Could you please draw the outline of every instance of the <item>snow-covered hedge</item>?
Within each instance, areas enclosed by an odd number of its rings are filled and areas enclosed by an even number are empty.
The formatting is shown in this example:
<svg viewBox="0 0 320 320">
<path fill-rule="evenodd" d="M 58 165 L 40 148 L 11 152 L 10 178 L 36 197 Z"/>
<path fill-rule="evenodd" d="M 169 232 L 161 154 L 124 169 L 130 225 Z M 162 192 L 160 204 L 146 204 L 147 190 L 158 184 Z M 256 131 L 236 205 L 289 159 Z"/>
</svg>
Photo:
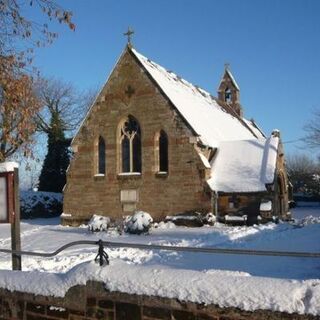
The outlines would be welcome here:
<svg viewBox="0 0 320 320">
<path fill-rule="evenodd" d="M 105 216 L 95 215 L 94 214 L 88 223 L 88 227 L 89 231 L 96 232 L 103 231 L 107 231 L 107 230 L 110 225 L 110 218 Z"/>
<path fill-rule="evenodd" d="M 63 197 L 61 193 L 46 192 L 24 191 L 20 191 L 20 210 L 22 219 L 43 218 L 48 218 L 58 216 L 62 213 L 62 209 Z"/>
<path fill-rule="evenodd" d="M 201 227 L 206 224 L 212 225 L 214 224 L 216 220 L 215 216 L 211 213 L 206 213 L 208 214 L 197 212 L 190 212 L 188 213 L 184 213 L 171 216 L 166 216 L 165 221 L 166 222 L 171 222 L 178 226 L 195 227 Z"/>
<path fill-rule="evenodd" d="M 135 234 L 149 233 L 148 232 L 149 230 L 153 221 L 153 220 L 150 214 L 146 212 L 140 211 L 136 211 L 133 215 L 129 216 L 126 217 L 124 221 L 124 231 L 128 233 Z"/>
</svg>

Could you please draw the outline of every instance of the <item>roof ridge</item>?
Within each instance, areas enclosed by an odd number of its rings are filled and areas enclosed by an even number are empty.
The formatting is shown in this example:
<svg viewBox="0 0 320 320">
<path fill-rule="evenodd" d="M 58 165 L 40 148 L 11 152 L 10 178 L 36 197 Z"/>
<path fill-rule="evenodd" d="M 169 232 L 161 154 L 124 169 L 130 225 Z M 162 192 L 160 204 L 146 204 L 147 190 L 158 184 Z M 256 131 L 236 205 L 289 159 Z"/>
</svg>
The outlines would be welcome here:
<svg viewBox="0 0 320 320">
<path fill-rule="evenodd" d="M 194 135 L 199 136 L 203 144 L 213 147 L 217 147 L 219 141 L 226 140 L 236 140 L 241 139 L 258 138 L 254 132 L 230 107 L 224 107 L 218 99 L 208 92 L 200 87 L 195 85 L 172 72 L 141 54 L 135 48 L 129 48 L 129 51 L 139 64 L 146 72 L 146 74 L 150 79 L 157 86 L 161 93 L 170 103 Z"/>
<path fill-rule="evenodd" d="M 149 62 L 163 69 L 163 70 L 171 75 L 175 75 L 180 81 L 183 81 L 190 85 L 195 89 L 199 91 L 200 90 L 207 94 L 212 100 L 219 99 L 211 94 L 211 93 L 200 86 L 198 85 L 196 85 L 182 77 L 176 73 L 172 70 L 171 69 L 167 69 L 161 65 L 156 62 L 145 56 L 139 52 L 134 48 L 129 48 L 134 54 L 138 53 L 138 54 Z"/>
</svg>

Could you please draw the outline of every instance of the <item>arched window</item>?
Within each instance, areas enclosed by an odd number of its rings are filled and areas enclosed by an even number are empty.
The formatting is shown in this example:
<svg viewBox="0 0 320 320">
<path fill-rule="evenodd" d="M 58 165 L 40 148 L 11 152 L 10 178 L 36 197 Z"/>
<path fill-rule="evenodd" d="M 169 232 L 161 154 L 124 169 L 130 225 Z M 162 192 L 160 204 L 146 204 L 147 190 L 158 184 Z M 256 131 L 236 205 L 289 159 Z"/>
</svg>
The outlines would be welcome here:
<svg viewBox="0 0 320 320">
<path fill-rule="evenodd" d="M 100 136 L 99 135 L 98 148 L 98 174 L 105 174 L 106 164 L 105 147 L 105 143 L 104 139 Z"/>
<path fill-rule="evenodd" d="M 226 88 L 225 93 L 225 102 L 227 103 L 231 103 L 232 101 L 232 93 L 230 89 L 231 88 Z"/>
<path fill-rule="evenodd" d="M 122 172 L 141 172 L 141 132 L 139 124 L 136 119 L 129 115 L 128 118 L 124 120 L 121 126 L 120 131 L 121 155 L 121 166 Z"/>
<path fill-rule="evenodd" d="M 160 132 L 159 139 L 158 144 L 159 142 L 159 171 L 162 172 L 168 172 L 168 138 L 166 133 L 164 132 L 166 131 L 161 130 Z"/>
</svg>

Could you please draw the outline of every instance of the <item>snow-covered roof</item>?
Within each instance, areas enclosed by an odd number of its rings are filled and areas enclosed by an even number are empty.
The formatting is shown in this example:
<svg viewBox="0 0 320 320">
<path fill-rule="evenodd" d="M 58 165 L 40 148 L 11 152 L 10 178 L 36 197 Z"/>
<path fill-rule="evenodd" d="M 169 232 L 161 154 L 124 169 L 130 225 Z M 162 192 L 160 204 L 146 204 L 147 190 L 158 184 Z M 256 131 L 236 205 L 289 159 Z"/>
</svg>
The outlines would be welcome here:
<svg viewBox="0 0 320 320">
<path fill-rule="evenodd" d="M 227 74 L 231 80 L 233 84 L 236 89 L 236 90 L 240 91 L 240 88 L 234 77 L 231 72 L 229 68 L 225 68 L 225 74 Z M 222 83 L 225 79 L 225 77 L 223 77 L 220 82 L 219 87 L 220 87 Z"/>
<path fill-rule="evenodd" d="M 266 184 L 270 184 L 274 182 L 279 141 L 278 137 L 271 136 L 268 140 L 264 138 L 238 141 L 230 141 L 220 142 L 216 157 L 212 161 L 211 165 L 212 176 L 207 182 L 212 190 L 220 192 L 255 192 L 266 191 Z"/>
<path fill-rule="evenodd" d="M 263 132 L 257 125 L 253 120 L 248 120 L 244 118 L 243 119 L 243 120 L 250 128 L 258 138 L 265 138 L 265 134 Z"/>
<path fill-rule="evenodd" d="M 219 141 L 244 140 L 255 138 L 254 134 L 236 117 L 229 113 L 217 103 L 214 97 L 204 90 L 195 86 L 159 65 L 145 57 L 132 48 L 131 50 L 143 66 L 173 104 L 179 112 L 192 128 L 200 137 L 201 141 L 206 145 L 217 148 Z"/>
<path fill-rule="evenodd" d="M 235 86 L 238 91 L 240 91 L 240 88 L 234 77 L 231 72 L 227 67 L 225 70 L 225 71 L 229 76 L 231 80 L 232 81 L 234 86 Z"/>
</svg>

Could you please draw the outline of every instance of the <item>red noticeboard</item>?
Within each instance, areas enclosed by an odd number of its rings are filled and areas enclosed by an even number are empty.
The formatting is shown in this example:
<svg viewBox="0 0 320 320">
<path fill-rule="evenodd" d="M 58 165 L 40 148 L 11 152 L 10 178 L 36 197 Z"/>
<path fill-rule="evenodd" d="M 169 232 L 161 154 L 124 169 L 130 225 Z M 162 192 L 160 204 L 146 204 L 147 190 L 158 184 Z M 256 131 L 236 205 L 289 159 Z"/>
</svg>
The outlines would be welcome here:
<svg viewBox="0 0 320 320">
<path fill-rule="evenodd" d="M 13 171 L 11 172 L 0 172 L 0 223 L 12 223 L 14 219 L 14 211 L 15 213 L 14 206 L 14 173 Z"/>
</svg>

